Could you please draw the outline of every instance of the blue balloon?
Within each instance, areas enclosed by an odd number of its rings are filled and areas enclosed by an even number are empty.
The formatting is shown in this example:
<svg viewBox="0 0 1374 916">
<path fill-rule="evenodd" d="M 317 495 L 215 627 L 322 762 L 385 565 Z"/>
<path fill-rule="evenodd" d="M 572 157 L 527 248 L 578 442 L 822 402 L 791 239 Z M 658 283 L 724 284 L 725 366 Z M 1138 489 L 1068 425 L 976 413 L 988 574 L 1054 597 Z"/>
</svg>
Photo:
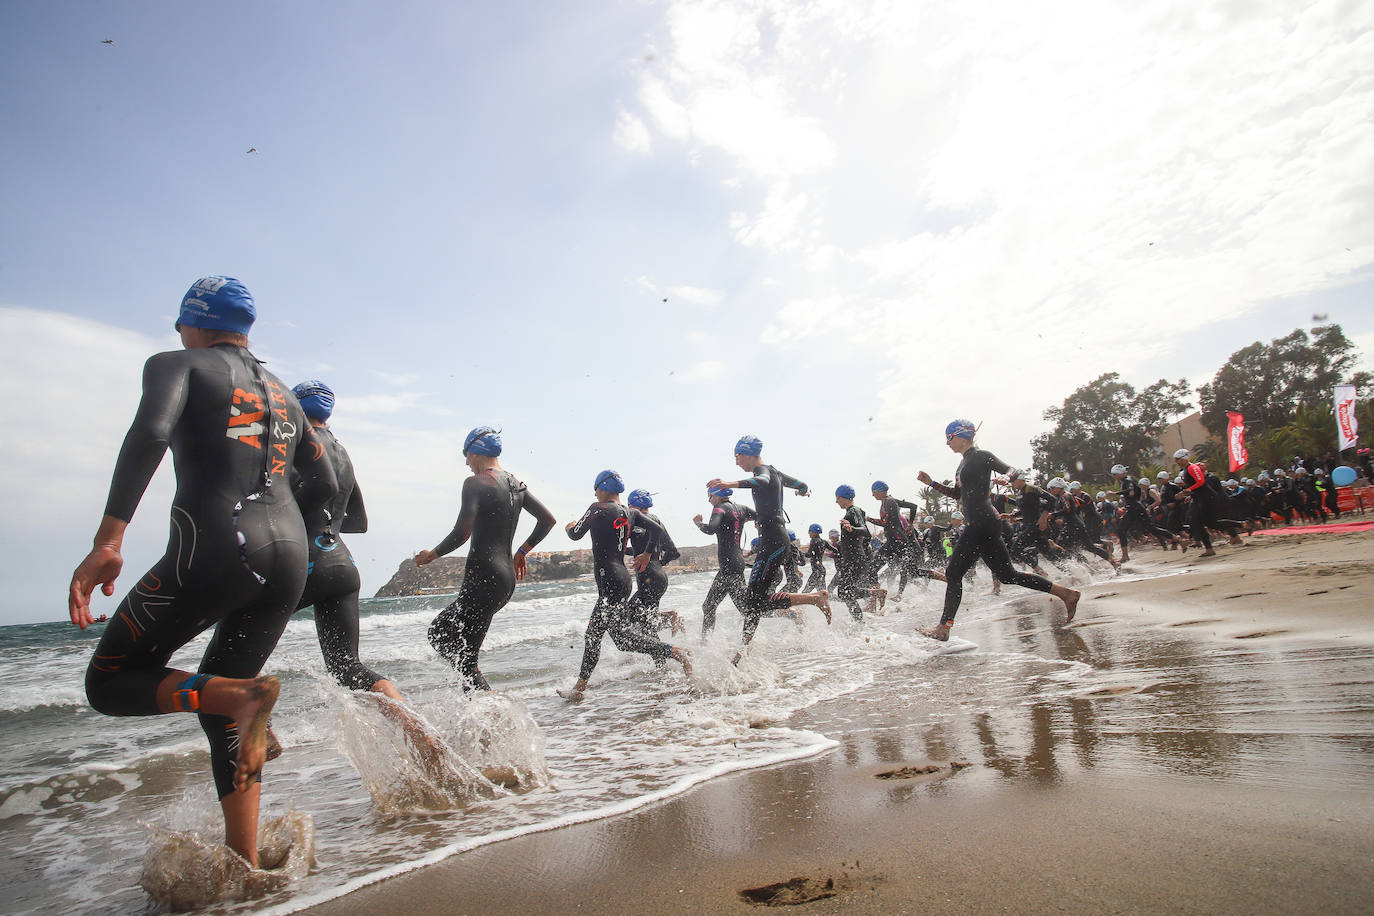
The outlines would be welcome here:
<svg viewBox="0 0 1374 916">
<path fill-rule="evenodd" d="M 1343 487 L 1351 485 L 1355 480 L 1357 476 L 1356 472 L 1353 468 L 1346 466 L 1341 466 L 1334 469 L 1331 474 L 1331 479 L 1333 484 L 1338 487 Z"/>
</svg>

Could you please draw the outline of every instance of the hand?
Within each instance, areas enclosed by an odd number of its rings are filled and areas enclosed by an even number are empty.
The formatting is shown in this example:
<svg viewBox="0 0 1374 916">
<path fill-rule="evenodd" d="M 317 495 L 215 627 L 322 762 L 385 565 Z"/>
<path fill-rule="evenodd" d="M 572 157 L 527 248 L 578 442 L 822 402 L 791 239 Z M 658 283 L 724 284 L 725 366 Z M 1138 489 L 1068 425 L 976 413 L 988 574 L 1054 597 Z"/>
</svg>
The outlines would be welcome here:
<svg viewBox="0 0 1374 916">
<path fill-rule="evenodd" d="M 918 473 L 918 481 L 923 484 L 929 485 L 933 482 L 931 477 L 923 470 Z"/>
<path fill-rule="evenodd" d="M 527 567 L 525 554 L 517 551 L 513 558 L 515 578 L 517 582 L 524 581 L 526 577 Z"/>
<path fill-rule="evenodd" d="M 735 483 L 728 483 L 718 478 L 715 478 L 707 482 L 707 489 L 720 488 L 728 488 L 732 489 L 735 487 Z"/>
<path fill-rule="evenodd" d="M 811 494 L 811 490 L 803 483 L 798 487 L 797 492 L 800 497 L 809 497 Z"/>
<path fill-rule="evenodd" d="M 700 514 L 696 514 L 693 519 L 694 523 L 701 526 L 704 517 Z"/>
<path fill-rule="evenodd" d="M 853 527 L 848 520 L 841 520 L 841 529 L 847 532 L 853 531 Z"/>
<path fill-rule="evenodd" d="M 90 599 L 96 585 L 100 585 L 104 596 L 111 596 L 114 591 L 114 583 L 122 569 L 122 556 L 117 548 L 103 544 L 94 548 L 75 570 L 69 588 L 69 611 L 71 622 L 83 630 L 95 621 L 90 612 Z"/>
<path fill-rule="evenodd" d="M 647 567 L 651 559 L 649 553 L 645 552 L 635 556 L 632 562 L 635 572 L 643 572 Z"/>
<path fill-rule="evenodd" d="M 415 566 L 422 567 L 432 562 L 438 558 L 437 553 L 431 549 L 426 549 L 417 553 L 414 558 Z"/>
</svg>

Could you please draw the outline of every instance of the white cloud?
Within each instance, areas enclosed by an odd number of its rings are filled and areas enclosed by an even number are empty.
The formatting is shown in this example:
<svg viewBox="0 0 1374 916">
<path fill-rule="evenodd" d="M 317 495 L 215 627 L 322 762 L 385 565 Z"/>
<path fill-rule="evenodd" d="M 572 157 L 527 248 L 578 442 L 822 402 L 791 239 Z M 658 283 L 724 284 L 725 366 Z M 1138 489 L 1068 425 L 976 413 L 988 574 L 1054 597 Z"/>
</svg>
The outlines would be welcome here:
<svg viewBox="0 0 1374 916">
<path fill-rule="evenodd" d="M 727 367 L 723 361 L 711 359 L 699 362 L 684 372 L 674 374 L 675 381 L 682 383 L 715 380 L 722 378 L 726 375 Z"/>
<path fill-rule="evenodd" d="M 632 153 L 649 153 L 652 145 L 648 129 L 642 119 L 622 109 L 618 115 L 613 135 L 614 141 L 618 147 Z"/>
</svg>

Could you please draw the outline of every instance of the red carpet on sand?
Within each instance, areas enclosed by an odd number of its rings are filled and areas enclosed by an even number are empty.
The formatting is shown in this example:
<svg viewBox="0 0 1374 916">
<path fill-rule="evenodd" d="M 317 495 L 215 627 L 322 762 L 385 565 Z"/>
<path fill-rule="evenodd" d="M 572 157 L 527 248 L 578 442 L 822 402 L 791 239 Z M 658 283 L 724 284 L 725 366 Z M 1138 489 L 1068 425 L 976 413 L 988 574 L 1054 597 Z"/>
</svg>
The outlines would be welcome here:
<svg viewBox="0 0 1374 916">
<path fill-rule="evenodd" d="M 1339 523 L 1332 524 L 1269 528 L 1253 532 L 1251 536 L 1320 533 L 1335 533 L 1356 532 L 1374 529 L 1374 520 L 1366 521 Z"/>
</svg>

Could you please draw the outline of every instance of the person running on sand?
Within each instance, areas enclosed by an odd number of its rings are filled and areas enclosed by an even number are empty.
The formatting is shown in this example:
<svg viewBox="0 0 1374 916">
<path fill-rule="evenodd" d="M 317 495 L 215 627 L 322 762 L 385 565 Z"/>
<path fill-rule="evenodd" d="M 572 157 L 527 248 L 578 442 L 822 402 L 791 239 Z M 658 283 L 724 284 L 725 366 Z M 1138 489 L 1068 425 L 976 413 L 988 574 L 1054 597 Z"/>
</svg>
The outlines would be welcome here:
<svg viewBox="0 0 1374 916">
<path fill-rule="evenodd" d="M 109 597 L 121 571 L 123 534 L 169 444 L 177 477 L 168 550 L 123 599 L 99 641 L 86 673 L 86 692 L 93 708 L 109 716 L 142 716 L 180 712 L 197 713 L 209 742 L 211 766 L 224 820 L 226 844 L 256 868 L 261 769 L 267 757 L 267 724 L 280 689 L 278 678 L 258 676 L 296 608 L 307 578 L 307 528 L 320 527 L 325 505 L 339 489 L 329 458 L 291 392 L 252 355 L 246 336 L 257 314 L 252 296 L 237 278 L 214 276 L 198 279 L 184 297 L 176 325 L 184 350 L 154 354 L 144 365 L 142 398 L 115 465 L 109 496 L 92 550 L 73 573 L 68 596 L 70 621 L 83 629 L 92 622 L 90 599 L 96 585 Z M 181 646 L 209 627 L 215 628 L 196 674 L 166 666 Z M 294 470 L 300 482 L 294 493 L 287 473 Z"/>
<path fill-rule="evenodd" d="M 990 479 L 993 472 L 1005 474 L 1012 469 L 993 454 L 974 445 L 975 427 L 969 420 L 955 419 L 945 429 L 947 446 L 962 458 L 952 487 L 937 483 L 923 469 L 917 479 L 944 495 L 960 500 L 965 519 L 965 529 L 956 544 L 946 569 L 946 596 L 941 621 L 932 628 L 921 628 L 916 631 L 935 640 L 947 641 L 962 598 L 963 576 L 979 558 L 983 559 L 999 581 L 1049 593 L 1064 601 L 1067 612 L 1066 622 L 1073 620 L 1080 596 L 1079 592 L 1035 575 L 1014 570 L 997 522 L 997 514 L 990 501 Z"/>
<path fill-rule="evenodd" d="M 490 686 L 478 666 L 478 654 L 495 614 L 509 602 L 517 582 L 525 579 L 527 555 L 546 537 L 556 521 L 551 511 L 529 492 L 527 486 L 501 467 L 498 459 L 504 447 L 498 431 L 485 425 L 469 431 L 461 453 L 473 474 L 463 483 L 459 515 L 451 532 L 433 549 L 421 551 L 414 559 L 419 568 L 471 541 L 458 597 L 433 620 L 427 636 L 434 649 L 454 666 L 463 679 L 464 690 L 490 690 Z M 522 511 L 530 513 L 536 520 L 535 529 L 512 555 L 513 539 Z"/>
</svg>

